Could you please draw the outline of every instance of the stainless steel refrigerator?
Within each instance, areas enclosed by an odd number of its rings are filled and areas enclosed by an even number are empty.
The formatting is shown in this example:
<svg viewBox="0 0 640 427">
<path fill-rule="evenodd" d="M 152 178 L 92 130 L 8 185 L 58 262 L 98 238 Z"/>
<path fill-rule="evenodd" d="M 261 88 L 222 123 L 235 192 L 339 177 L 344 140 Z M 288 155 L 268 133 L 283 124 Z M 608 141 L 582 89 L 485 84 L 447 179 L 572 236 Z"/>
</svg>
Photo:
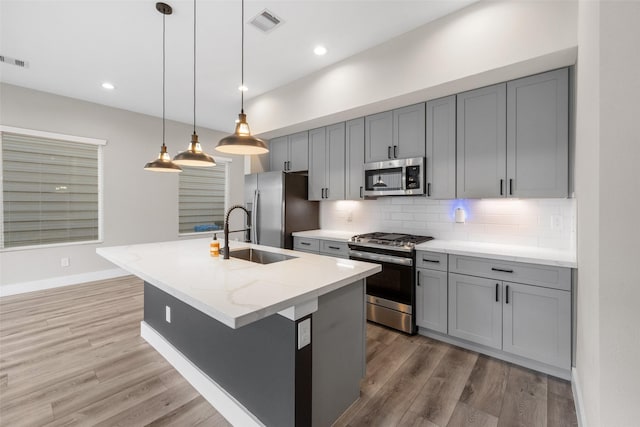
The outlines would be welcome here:
<svg viewBox="0 0 640 427">
<path fill-rule="evenodd" d="M 319 202 L 307 200 L 308 192 L 308 176 L 275 171 L 245 175 L 245 206 L 250 213 L 250 239 L 252 243 L 288 249 L 293 249 L 293 241 L 292 232 L 319 229 Z"/>
</svg>

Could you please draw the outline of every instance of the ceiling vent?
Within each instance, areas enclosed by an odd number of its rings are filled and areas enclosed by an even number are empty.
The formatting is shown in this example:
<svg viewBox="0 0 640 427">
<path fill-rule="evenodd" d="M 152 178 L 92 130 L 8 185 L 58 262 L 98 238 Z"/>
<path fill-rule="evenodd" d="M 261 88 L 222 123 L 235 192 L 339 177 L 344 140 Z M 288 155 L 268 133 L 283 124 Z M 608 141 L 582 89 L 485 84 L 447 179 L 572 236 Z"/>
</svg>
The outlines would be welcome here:
<svg viewBox="0 0 640 427">
<path fill-rule="evenodd" d="M 283 21 L 270 11 L 266 9 L 251 19 L 250 23 L 263 32 L 268 33 L 272 31 L 277 27 L 281 25 Z"/>
<path fill-rule="evenodd" d="M 23 68 L 28 68 L 28 62 L 22 60 L 9 57 L 2 55 L 0 55 L 0 63 L 5 63 Z"/>
</svg>

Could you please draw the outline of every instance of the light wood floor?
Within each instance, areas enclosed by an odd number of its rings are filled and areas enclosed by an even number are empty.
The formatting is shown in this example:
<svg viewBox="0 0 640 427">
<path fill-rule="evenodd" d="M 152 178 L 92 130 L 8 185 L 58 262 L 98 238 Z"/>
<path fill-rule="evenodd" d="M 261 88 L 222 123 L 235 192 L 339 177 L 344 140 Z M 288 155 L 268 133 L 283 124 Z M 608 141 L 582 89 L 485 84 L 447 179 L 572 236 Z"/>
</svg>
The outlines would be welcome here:
<svg viewBox="0 0 640 427">
<path fill-rule="evenodd" d="M 229 426 L 225 419 L 213 408 L 158 354 L 139 335 L 143 304 L 143 288 L 140 279 L 129 277 L 94 283 L 0 298 L 0 426 L 70 426 L 74 425 L 123 426 Z M 368 325 L 367 375 L 361 386 L 361 398 L 337 421 L 336 426 L 577 426 L 570 383 L 420 336 L 409 337 L 375 325 Z"/>
</svg>

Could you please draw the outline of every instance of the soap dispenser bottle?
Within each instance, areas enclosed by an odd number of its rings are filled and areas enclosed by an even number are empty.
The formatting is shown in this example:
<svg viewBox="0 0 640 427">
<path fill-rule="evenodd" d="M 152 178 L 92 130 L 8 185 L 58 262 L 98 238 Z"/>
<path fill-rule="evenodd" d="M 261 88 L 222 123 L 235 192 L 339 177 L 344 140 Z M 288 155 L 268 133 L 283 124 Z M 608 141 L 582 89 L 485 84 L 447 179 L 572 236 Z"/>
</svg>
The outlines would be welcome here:
<svg viewBox="0 0 640 427">
<path fill-rule="evenodd" d="M 217 234 L 214 234 L 213 239 L 210 244 L 210 255 L 213 257 L 217 257 L 219 256 L 220 244 L 218 240 L 217 239 Z"/>
</svg>

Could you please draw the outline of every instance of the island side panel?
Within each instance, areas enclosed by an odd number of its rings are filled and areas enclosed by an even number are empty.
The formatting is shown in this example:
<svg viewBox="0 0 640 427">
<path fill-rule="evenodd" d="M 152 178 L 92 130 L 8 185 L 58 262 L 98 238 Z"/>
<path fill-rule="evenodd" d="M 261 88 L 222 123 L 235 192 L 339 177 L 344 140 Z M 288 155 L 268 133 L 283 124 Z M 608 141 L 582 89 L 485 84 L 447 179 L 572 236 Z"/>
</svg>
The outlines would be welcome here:
<svg viewBox="0 0 640 427">
<path fill-rule="evenodd" d="M 144 293 L 144 320 L 201 370 L 242 404 L 266 426 L 292 426 L 311 425 L 311 413 L 302 418 L 300 413 L 296 414 L 296 399 L 311 400 L 310 390 L 300 390 L 296 394 L 296 373 L 300 385 L 300 375 L 311 377 L 311 372 L 304 373 L 295 367 L 305 363 L 299 359 L 311 358 L 311 350 L 306 347 L 297 351 L 296 323 L 279 315 L 273 315 L 237 329 L 232 329 L 150 284 L 145 282 Z M 171 306 L 171 324 L 165 321 L 165 306 Z"/>
<path fill-rule="evenodd" d="M 318 311 L 313 314 L 312 330 L 313 372 L 312 386 L 313 392 L 313 405 L 312 418 L 314 427 L 330 426 L 360 395 L 360 381 L 365 373 L 365 342 L 366 338 L 365 291 L 364 279 L 322 296 L 318 300 Z"/>
</svg>

